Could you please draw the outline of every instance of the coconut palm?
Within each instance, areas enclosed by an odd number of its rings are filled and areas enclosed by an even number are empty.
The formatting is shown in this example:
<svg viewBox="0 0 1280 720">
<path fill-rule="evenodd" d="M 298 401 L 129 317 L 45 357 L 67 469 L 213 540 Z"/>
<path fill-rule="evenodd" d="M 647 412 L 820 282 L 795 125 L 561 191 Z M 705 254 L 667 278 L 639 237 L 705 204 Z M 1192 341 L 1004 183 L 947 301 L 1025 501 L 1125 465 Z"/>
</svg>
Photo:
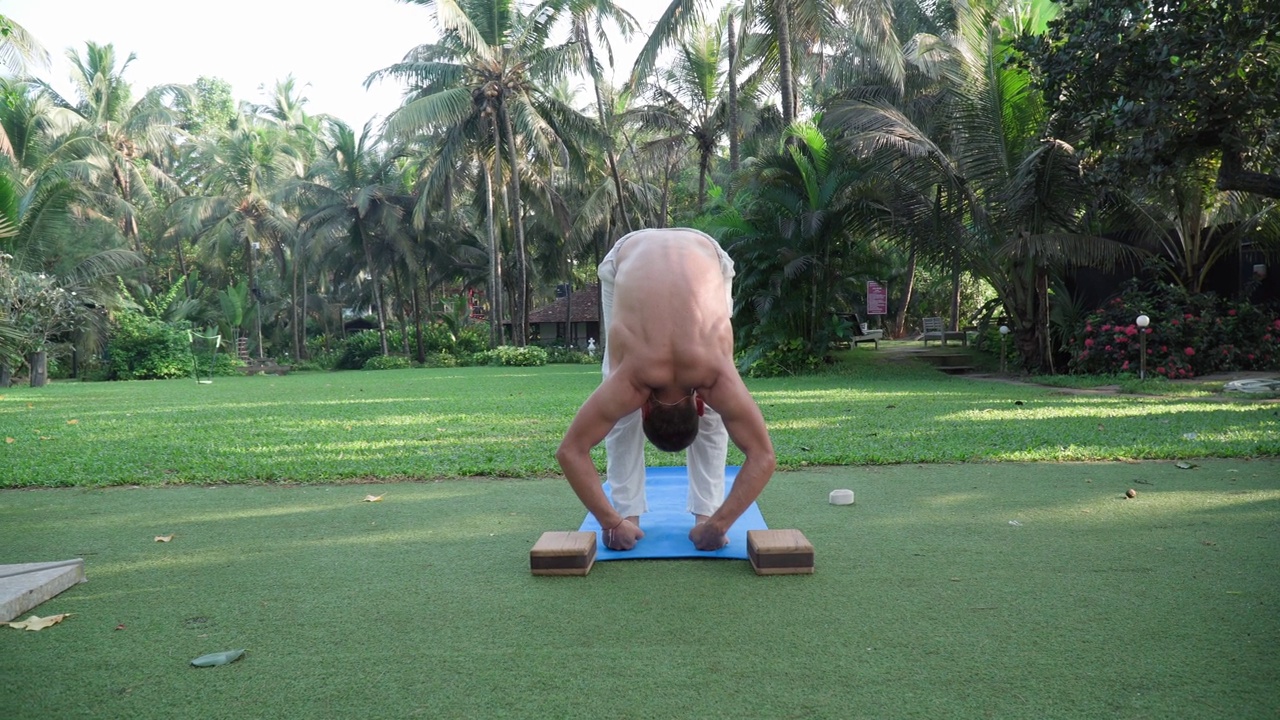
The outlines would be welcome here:
<svg viewBox="0 0 1280 720">
<path fill-rule="evenodd" d="M 138 213 L 156 201 L 152 191 L 171 198 L 181 194 L 177 185 L 156 160 L 180 135 L 180 114 L 173 106 L 174 97 L 190 97 L 187 88 L 177 85 L 164 85 L 151 88 L 137 101 L 133 100 L 132 89 L 123 76 L 135 57 L 132 53 L 120 63 L 113 45 L 88 42 L 83 57 L 74 51 L 67 53 L 73 68 L 73 80 L 77 96 L 74 100 L 65 99 L 46 83 L 39 82 L 54 103 L 72 112 L 76 120 L 71 140 L 62 145 L 59 160 L 82 159 L 97 171 L 92 181 L 112 190 L 120 200 L 113 211 L 122 233 L 141 256 L 144 250 L 138 230 Z"/>
<path fill-rule="evenodd" d="M 205 246 L 206 255 L 224 258 L 241 257 L 261 319 L 261 308 L 264 297 L 259 275 L 259 254 L 275 260 L 278 268 L 285 269 L 285 255 L 297 230 L 297 223 L 285 204 L 287 183 L 302 176 L 304 167 L 301 156 L 288 135 L 277 125 L 241 116 L 229 132 L 204 140 L 195 152 L 194 162 L 203 169 L 200 194 L 179 199 L 170 206 L 169 215 L 178 235 Z M 260 329 L 256 350 L 259 360 L 264 356 Z"/>
<path fill-rule="evenodd" d="M 575 44 L 548 45 L 552 8 L 543 7 L 532 13 L 512 0 L 465 0 L 458 2 L 407 0 L 432 9 L 443 36 L 439 42 L 416 47 L 404 61 L 370 75 L 369 83 L 387 77 L 408 83 L 410 99 L 387 120 L 387 131 L 396 138 L 410 138 L 437 130 L 451 143 L 486 142 L 492 183 L 484 186 L 501 191 L 508 224 L 514 236 L 519 277 L 515 297 L 515 341 L 521 345 L 525 340 L 528 265 L 524 234 L 524 206 L 521 183 L 529 157 L 539 159 L 549 165 L 566 165 L 577 151 L 575 138 L 597 134 L 589 120 L 557 99 L 549 89 L 557 76 L 568 70 L 579 51 Z M 458 147 L 441 149 L 440 157 L 460 158 L 465 151 Z"/>
<path fill-rule="evenodd" d="M 299 186 L 306 197 L 302 204 L 310 209 L 299 219 L 306 238 L 329 236 L 345 240 L 359 250 L 377 318 L 382 355 L 389 354 L 386 334 L 387 316 L 382 287 L 384 274 L 393 265 L 385 252 L 374 252 L 377 245 L 403 241 L 410 228 L 411 217 L 405 209 L 412 204 L 399 196 L 403 194 L 394 150 L 382 151 L 375 144 L 371 123 L 367 123 L 358 137 L 344 122 L 334 120 L 329 123 L 328 155 L 313 168 L 311 177 Z"/>
</svg>

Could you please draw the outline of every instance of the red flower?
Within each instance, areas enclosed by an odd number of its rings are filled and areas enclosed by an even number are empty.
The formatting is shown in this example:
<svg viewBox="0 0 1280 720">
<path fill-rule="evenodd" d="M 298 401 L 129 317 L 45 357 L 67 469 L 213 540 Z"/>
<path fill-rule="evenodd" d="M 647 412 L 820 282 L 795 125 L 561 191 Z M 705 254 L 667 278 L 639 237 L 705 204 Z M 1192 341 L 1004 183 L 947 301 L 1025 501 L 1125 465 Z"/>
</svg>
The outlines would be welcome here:
<svg viewBox="0 0 1280 720">
<path fill-rule="evenodd" d="M 1195 354 L 1195 350 L 1191 347 L 1187 347 L 1184 351 L 1187 356 L 1194 356 Z"/>
<path fill-rule="evenodd" d="M 1162 366 L 1156 368 L 1157 373 L 1164 375 L 1168 371 Z"/>
<path fill-rule="evenodd" d="M 1179 325 L 1179 321 L 1175 318 L 1170 320 L 1171 325 L 1175 326 Z"/>
<path fill-rule="evenodd" d="M 1112 351 L 1113 347 L 1110 345 L 1106 345 L 1104 349 L 1106 351 Z"/>
<path fill-rule="evenodd" d="M 1084 340 L 1084 343 L 1085 347 L 1092 347 L 1094 344 L 1094 340 L 1091 338 Z"/>
<path fill-rule="evenodd" d="M 1234 309 L 1230 309 L 1229 311 L 1228 309 L 1228 315 L 1231 316 L 1236 316 L 1238 312 Z"/>
<path fill-rule="evenodd" d="M 1160 347 L 1160 351 L 1161 353 L 1165 353 L 1168 351 L 1167 346 L 1162 346 Z"/>
<path fill-rule="evenodd" d="M 1129 338 L 1124 335 L 1117 335 L 1115 339 L 1117 343 L 1129 343 Z"/>
<path fill-rule="evenodd" d="M 1112 326 L 1111 324 L 1104 324 L 1101 328 L 1102 333 L 1103 332 L 1107 332 L 1111 330 Z"/>
<path fill-rule="evenodd" d="M 1130 365 L 1130 364 L 1127 360 L 1123 363 L 1122 368 L 1122 370 L 1128 370 Z"/>
<path fill-rule="evenodd" d="M 1249 361 L 1253 361 L 1255 358 L 1254 354 L 1251 353 L 1246 356 Z"/>
<path fill-rule="evenodd" d="M 1124 330 L 1125 334 L 1130 337 L 1136 335 L 1138 331 L 1134 325 L 1128 325 Z"/>
<path fill-rule="evenodd" d="M 1092 332 L 1093 330 L 1091 323 L 1087 323 L 1085 329 L 1086 332 Z"/>
<path fill-rule="evenodd" d="M 1184 314 L 1184 319 L 1188 320 L 1192 320 L 1195 319 L 1195 315 L 1187 313 L 1189 314 Z"/>
</svg>

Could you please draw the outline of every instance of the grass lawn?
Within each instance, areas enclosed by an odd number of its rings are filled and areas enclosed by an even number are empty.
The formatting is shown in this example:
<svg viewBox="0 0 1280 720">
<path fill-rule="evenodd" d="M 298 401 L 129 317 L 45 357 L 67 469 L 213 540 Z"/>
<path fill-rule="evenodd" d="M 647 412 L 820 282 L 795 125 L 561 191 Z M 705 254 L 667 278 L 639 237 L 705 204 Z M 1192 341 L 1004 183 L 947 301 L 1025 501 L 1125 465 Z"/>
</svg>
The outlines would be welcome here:
<svg viewBox="0 0 1280 720">
<path fill-rule="evenodd" d="M 43 389 L 11 388 L 0 392 L 0 487 L 285 481 L 307 483 L 362 479 L 429 479 L 468 476 L 528 478 L 558 474 L 553 452 L 575 410 L 599 382 L 599 368 L 560 365 L 536 368 L 464 368 L 218 378 L 211 386 L 187 381 L 116 383 L 56 383 Z M 872 364 L 888 356 L 860 349 L 839 372 L 812 377 L 750 381 L 749 387 L 763 408 L 782 467 L 982 461 L 1280 456 L 1280 404 L 1266 400 L 1123 396 L 1083 396 L 1062 390 L 953 378 L 910 363 Z M 684 456 L 652 452 L 648 464 L 682 464 Z"/>
<path fill-rule="evenodd" d="M 902 364 L 872 368 L 873 352 L 855 353 L 853 364 L 827 376 L 749 382 L 762 405 L 784 465 L 759 502 L 771 526 L 801 528 L 817 548 L 816 574 L 757 578 L 743 561 L 634 561 L 599 563 L 587 578 L 532 577 L 527 551 L 543 530 L 576 528 L 584 513 L 550 457 L 572 413 L 599 380 L 593 368 L 413 370 L 122 384 L 57 383 L 43 390 L 0 390 L 0 506 L 0 564 L 84 557 L 89 581 L 36 608 L 36 614 L 75 613 L 40 633 L 0 628 L 0 718 L 695 717 L 732 718 L 1276 718 L 1280 700 L 1280 405 L 1267 401 L 1091 396 L 947 377 Z M 242 648 L 246 657 L 232 665 L 196 670 L 188 661 L 205 653 Z M 856 490 L 856 506 L 830 506 L 826 494 L 839 486 Z"/>
</svg>

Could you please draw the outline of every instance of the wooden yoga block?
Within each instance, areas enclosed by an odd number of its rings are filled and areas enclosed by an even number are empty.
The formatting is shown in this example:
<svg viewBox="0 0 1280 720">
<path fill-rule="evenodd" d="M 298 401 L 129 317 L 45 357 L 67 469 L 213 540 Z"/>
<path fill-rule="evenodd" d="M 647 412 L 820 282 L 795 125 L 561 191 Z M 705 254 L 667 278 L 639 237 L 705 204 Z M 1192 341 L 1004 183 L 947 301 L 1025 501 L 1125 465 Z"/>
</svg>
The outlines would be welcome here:
<svg viewBox="0 0 1280 720">
<path fill-rule="evenodd" d="M 748 554 L 753 568 L 758 575 L 794 574 L 810 574 L 814 572 L 814 548 L 801 531 L 792 529 L 780 530 L 751 530 L 747 531 Z"/>
<path fill-rule="evenodd" d="M 566 531 L 549 531 L 543 533 L 530 552 L 530 565 L 533 575 L 587 575 L 595 561 L 597 546 L 596 532 Z"/>
</svg>

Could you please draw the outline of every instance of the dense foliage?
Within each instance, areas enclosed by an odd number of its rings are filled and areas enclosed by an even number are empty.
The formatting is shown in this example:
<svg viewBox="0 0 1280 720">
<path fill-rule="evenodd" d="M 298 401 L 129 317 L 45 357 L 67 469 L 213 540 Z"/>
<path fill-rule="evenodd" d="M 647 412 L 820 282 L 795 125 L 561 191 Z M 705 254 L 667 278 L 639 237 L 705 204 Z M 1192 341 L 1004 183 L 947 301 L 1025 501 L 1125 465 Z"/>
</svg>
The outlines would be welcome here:
<svg viewBox="0 0 1280 720">
<path fill-rule="evenodd" d="M 370 81 L 398 82 L 406 99 L 385 125 L 358 128 L 308 111 L 299 80 L 281 80 L 264 103 L 236 102 L 226 82 L 213 77 L 147 88 L 131 87 L 127 50 L 92 42 L 70 51 L 74 91 L 64 98 L 39 74 L 46 54 L 13 17 L 0 20 L 0 251 L 12 259 L 0 296 L 0 363 L 19 369 L 36 346 L 50 348 L 55 364 L 75 347 L 81 358 L 114 357 L 112 377 L 168 377 L 179 371 L 164 338 L 188 327 L 215 328 L 235 354 L 311 369 L 543 363 L 525 318 L 564 282 L 581 287 L 617 237 L 641 227 L 694 226 L 714 234 L 736 261 L 735 332 L 741 368 L 752 375 L 803 374 L 827 363 L 832 343 L 848 339 L 851 315 L 866 320 L 868 282 L 888 288 L 888 316 L 875 321 L 897 336 L 912 334 L 924 316 L 945 316 L 950 327 L 1008 323 L 1018 359 L 1027 370 L 1060 370 L 1067 362 L 1061 346 L 1082 322 L 1064 289 L 1080 267 L 1125 273 L 1157 254 L 1169 278 L 1196 293 L 1242 249 L 1280 258 L 1280 208 L 1262 192 L 1225 193 L 1215 189 L 1260 181 L 1245 166 L 1267 170 L 1276 160 L 1275 8 L 1258 0 L 1095 0 L 1060 8 L 1049 0 L 867 3 L 747 0 L 711 15 L 704 0 L 672 0 L 632 68 L 612 68 L 608 38 L 641 29 L 617 2 L 462 0 L 456 3 L 417 2 L 433 32 L 389 68 L 370 68 Z M 68 312 L 54 319 L 48 301 L 59 291 Z M 607 83 L 610 70 L 629 79 L 623 88 Z M 595 363 L 566 349 L 562 360 Z M 586 79 L 582 98 L 564 90 Z"/>
<path fill-rule="evenodd" d="M 1225 302 L 1210 294 L 1191 294 L 1170 285 L 1143 286 L 1131 281 L 1120 295 L 1089 315 L 1083 328 L 1070 339 L 1071 369 L 1075 372 L 1104 374 L 1119 373 L 1138 373 L 1141 367 L 1142 340 L 1145 333 L 1146 371 L 1150 375 L 1184 379 L 1219 371 L 1274 369 L 1280 364 L 1280 309 L 1246 303 Z M 1135 323 L 1138 315 L 1146 315 L 1151 322 L 1145 331 Z"/>
</svg>

